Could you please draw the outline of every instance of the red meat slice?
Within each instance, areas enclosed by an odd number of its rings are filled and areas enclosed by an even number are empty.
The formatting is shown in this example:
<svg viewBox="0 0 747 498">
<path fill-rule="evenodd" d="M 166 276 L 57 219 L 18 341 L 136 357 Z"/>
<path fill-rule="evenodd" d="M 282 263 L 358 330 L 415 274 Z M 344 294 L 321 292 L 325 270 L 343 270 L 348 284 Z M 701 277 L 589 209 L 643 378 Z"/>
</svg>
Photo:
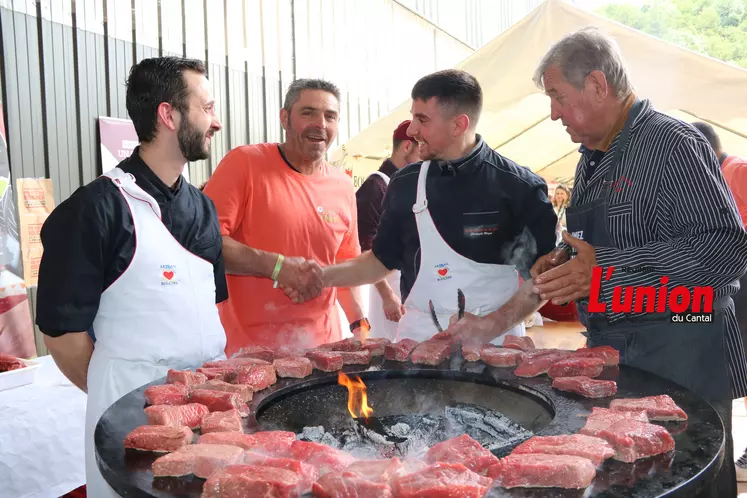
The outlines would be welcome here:
<svg viewBox="0 0 747 498">
<path fill-rule="evenodd" d="M 588 417 L 586 423 L 579 433 L 586 435 L 598 437 L 601 431 L 606 429 L 610 426 L 617 422 L 627 420 L 632 420 L 648 422 L 645 411 L 635 411 L 629 412 L 617 411 L 605 408 L 594 407 L 591 414 Z"/>
<path fill-rule="evenodd" d="M 591 461 L 583 457 L 567 455 L 535 454 L 512 454 L 502 459 L 488 470 L 488 477 L 495 479 L 493 484 L 506 488 L 524 487 L 537 488 L 547 487 L 573 489 L 584 489 L 590 485 L 596 474 L 595 466 Z"/>
<path fill-rule="evenodd" d="M 411 361 L 416 364 L 422 364 L 434 366 L 439 364 L 448 359 L 452 351 L 452 345 L 449 341 L 433 340 L 429 340 L 421 343 L 411 352 L 410 357 Z"/>
<path fill-rule="evenodd" d="M 208 390 L 235 393 L 239 395 L 243 402 L 247 402 L 251 400 L 253 396 L 253 392 L 251 386 L 238 384 L 230 384 L 221 380 L 215 379 L 208 381 L 205 383 L 192 386 L 192 390 Z"/>
<path fill-rule="evenodd" d="M 0 372 L 4 372 L 9 371 L 25 368 L 26 364 L 20 359 L 12 355 L 4 353 L 0 353 Z"/>
<path fill-rule="evenodd" d="M 480 353 L 483 346 L 479 343 L 463 343 L 461 349 L 463 358 L 467 361 L 473 362 L 480 360 Z"/>
<path fill-rule="evenodd" d="M 356 460 L 353 456 L 343 451 L 321 444 L 311 442 L 295 440 L 291 445 L 288 453 L 290 457 L 300 460 L 313 466 L 318 470 L 320 477 L 330 472 L 341 472 Z"/>
<path fill-rule="evenodd" d="M 491 345 L 485 345 L 480 351 L 480 359 L 487 365 L 495 367 L 512 367 L 518 365 L 522 354 L 519 350 L 508 348 L 502 348 Z"/>
<path fill-rule="evenodd" d="M 369 481 L 377 483 L 381 483 L 389 485 L 394 478 L 404 473 L 403 464 L 396 456 L 395 458 L 380 460 L 360 460 L 349 465 L 344 471 L 353 473 Z"/>
<path fill-rule="evenodd" d="M 297 346 L 282 346 L 274 351 L 274 359 L 279 359 L 284 358 L 290 356 L 303 356 L 306 350 Z"/>
<path fill-rule="evenodd" d="M 425 461 L 432 464 L 437 462 L 462 464 L 469 469 L 479 474 L 484 474 L 488 467 L 497 463 L 498 458 L 476 441 L 466 434 L 438 443 L 430 448 L 425 455 Z"/>
<path fill-rule="evenodd" d="M 295 459 L 287 458 L 279 458 L 269 457 L 263 454 L 250 450 L 245 453 L 244 458 L 244 463 L 248 465 L 259 465 L 259 466 L 280 468 L 290 470 L 302 476 L 302 492 L 306 493 L 311 491 L 313 483 L 318 479 L 318 471 L 313 466 Z"/>
<path fill-rule="evenodd" d="M 202 435 L 198 440 L 198 444 L 224 444 L 237 446 L 245 450 L 250 450 L 270 456 L 286 456 L 292 444 L 296 439 L 295 434 L 291 432 L 281 431 L 264 431 L 256 433 L 248 434 L 233 432 L 212 433 Z"/>
<path fill-rule="evenodd" d="M 588 398 L 599 398 L 613 396 L 617 391 L 617 386 L 615 381 L 607 380 L 600 380 L 594 379 L 584 376 L 573 376 L 571 377 L 560 377 L 555 379 L 552 384 L 552 387 L 559 390 L 575 393 Z"/>
<path fill-rule="evenodd" d="M 569 357 L 556 362 L 551 365 L 547 372 L 548 376 L 552 378 L 582 376 L 593 378 L 601 374 L 604 367 L 604 361 L 600 358 L 583 358 Z"/>
<path fill-rule="evenodd" d="M 670 421 L 683 421 L 688 419 L 687 415 L 674 401 L 669 395 L 659 395 L 640 398 L 622 398 L 611 401 L 610 408 L 614 410 L 625 411 L 645 410 L 649 420 Z"/>
<path fill-rule="evenodd" d="M 521 352 L 521 362 L 537 358 L 543 356 L 553 354 L 557 354 L 562 353 L 567 355 L 572 352 L 558 349 L 549 349 L 541 348 L 539 349 L 534 349 Z"/>
<path fill-rule="evenodd" d="M 306 352 L 306 356 L 312 363 L 313 368 L 326 372 L 331 372 L 339 370 L 343 367 L 343 359 L 341 354 L 337 352 L 316 349 Z"/>
<path fill-rule="evenodd" d="M 276 383 L 277 381 L 276 371 L 273 365 L 249 365 L 244 367 L 239 371 L 235 383 L 249 385 L 256 392 L 264 389 Z"/>
<path fill-rule="evenodd" d="M 138 427 L 130 432 L 124 439 L 124 447 L 126 448 L 144 451 L 163 452 L 169 452 L 174 451 L 183 446 L 191 444 L 193 437 L 193 431 L 187 427 L 158 426 L 150 425 L 145 425 Z"/>
<path fill-rule="evenodd" d="M 540 454 L 569 455 L 581 457 L 589 459 L 595 466 L 599 466 L 605 460 L 614 456 L 615 452 L 611 445 L 606 441 L 598 437 L 587 436 L 580 434 L 574 434 L 572 435 L 542 436 L 535 436 L 515 447 L 511 454 L 513 455 L 522 454 Z"/>
<path fill-rule="evenodd" d="M 437 463 L 422 470 L 398 477 L 394 481 L 392 488 L 394 495 L 400 498 L 482 498 L 492 485 L 492 479 L 481 476 L 460 464 Z"/>
<path fill-rule="evenodd" d="M 227 411 L 222 411 L 210 412 L 204 415 L 201 422 L 201 433 L 204 434 L 218 432 L 242 432 L 242 422 L 241 417 L 238 411 L 234 409 Z"/>
<path fill-rule="evenodd" d="M 201 445 L 230 445 L 238 447 L 244 450 L 250 450 L 256 446 L 256 440 L 254 439 L 248 434 L 237 432 L 214 432 L 212 433 L 204 434 L 199 437 L 197 443 Z"/>
<path fill-rule="evenodd" d="M 361 345 L 361 349 L 370 351 L 372 357 L 383 356 L 386 345 L 391 343 L 388 339 L 384 338 L 372 338 L 367 340 Z"/>
<path fill-rule="evenodd" d="M 416 348 L 419 343 L 417 341 L 410 339 L 402 339 L 401 341 L 386 345 L 385 348 L 384 355 L 386 360 L 402 362 L 406 362 L 408 359 L 412 351 Z"/>
<path fill-rule="evenodd" d="M 241 464 L 243 460 L 244 451 L 236 446 L 222 445 L 207 445 L 195 444 L 182 447 L 176 451 L 158 458 L 153 463 L 152 470 L 155 477 L 175 476 L 175 477 L 193 474 L 201 478 L 207 478 L 216 471 L 229 465 Z"/>
<path fill-rule="evenodd" d="M 350 352 L 346 351 L 341 351 L 339 352 L 342 357 L 344 366 L 345 365 L 353 364 L 358 365 L 366 365 L 370 363 L 371 357 L 371 350 L 361 350 L 359 351 L 354 351 Z"/>
<path fill-rule="evenodd" d="M 261 359 L 253 358 L 233 358 L 231 359 L 207 362 L 202 365 L 202 368 L 208 368 L 229 369 L 237 371 L 242 367 L 249 365 L 268 365 L 271 363 Z"/>
<path fill-rule="evenodd" d="M 226 382 L 233 382 L 236 377 L 236 368 L 198 368 L 196 372 L 203 374 L 206 379 L 196 383 L 202 384 L 208 380 L 220 380 Z"/>
<path fill-rule="evenodd" d="M 201 423 L 202 417 L 209 411 L 207 406 L 197 403 L 187 403 L 189 404 L 175 406 L 171 405 L 155 405 L 146 407 L 144 411 L 150 425 L 165 425 L 175 427 L 187 426 L 191 429 L 199 428 Z"/>
<path fill-rule="evenodd" d="M 535 345 L 531 337 L 528 336 L 520 337 L 512 335 L 505 335 L 502 344 L 504 348 L 510 348 L 519 350 L 524 351 L 535 349 Z"/>
<path fill-rule="evenodd" d="M 323 344 L 316 349 L 344 352 L 350 352 L 357 351 L 361 350 L 361 342 L 353 338 L 347 338 L 333 343 Z"/>
<path fill-rule="evenodd" d="M 614 423 L 599 432 L 599 437 L 604 439 L 612 445 L 615 450 L 614 459 L 629 463 L 639 459 L 669 452 L 674 449 L 674 441 L 671 435 L 663 426 L 635 420 L 622 420 Z"/>
<path fill-rule="evenodd" d="M 302 494 L 302 476 L 287 469 L 249 465 L 235 465 L 226 468 L 212 475 L 204 484 L 201 498 L 243 498 L 250 497 L 299 498 Z"/>
<path fill-rule="evenodd" d="M 249 412 L 249 408 L 237 393 L 197 389 L 190 392 L 190 401 L 194 403 L 199 403 L 204 405 L 208 408 L 210 412 L 221 411 L 228 411 L 234 409 L 238 410 L 239 414 L 243 417 L 248 416 Z"/>
<path fill-rule="evenodd" d="M 597 346 L 599 347 L 587 348 L 580 348 L 575 351 L 574 357 L 588 357 L 601 358 L 604 362 L 605 366 L 614 366 L 619 364 L 619 351 L 609 346 Z"/>
<path fill-rule="evenodd" d="M 206 375 L 202 373 L 185 370 L 178 370 L 170 369 L 167 374 L 167 383 L 173 384 L 180 383 L 189 386 L 206 382 L 208 379 Z"/>
<path fill-rule="evenodd" d="M 393 478 L 399 477 L 407 475 L 426 469 L 429 465 L 425 462 L 421 460 L 410 459 L 406 459 L 401 462 L 401 466 L 397 468 L 391 481 L 390 482 L 393 486 Z"/>
<path fill-rule="evenodd" d="M 184 384 L 179 383 L 177 384 L 168 384 L 152 386 L 145 389 L 144 396 L 146 403 L 150 405 L 183 405 L 188 403 L 188 387 Z"/>
<path fill-rule="evenodd" d="M 247 346 L 240 349 L 231 358 L 254 358 L 262 360 L 272 364 L 275 358 L 275 354 L 273 350 L 269 348 L 261 346 Z"/>
<path fill-rule="evenodd" d="M 553 363 L 555 363 L 566 358 L 570 355 L 570 352 L 555 352 L 546 354 L 527 359 L 523 359 L 514 372 L 515 375 L 519 377 L 535 377 L 547 373 Z M 522 358 L 525 358 L 526 352 L 522 354 Z"/>
<path fill-rule="evenodd" d="M 303 378 L 311 375 L 313 368 L 311 361 L 307 358 L 300 356 L 290 356 L 285 358 L 274 360 L 274 367 L 278 377 L 285 378 Z"/>
<path fill-rule="evenodd" d="M 356 473 L 348 472 L 333 472 L 325 475 L 313 484 L 313 493 L 315 498 L 392 498 L 392 493 L 390 487 L 386 484 L 373 482 L 362 477 Z"/>
</svg>

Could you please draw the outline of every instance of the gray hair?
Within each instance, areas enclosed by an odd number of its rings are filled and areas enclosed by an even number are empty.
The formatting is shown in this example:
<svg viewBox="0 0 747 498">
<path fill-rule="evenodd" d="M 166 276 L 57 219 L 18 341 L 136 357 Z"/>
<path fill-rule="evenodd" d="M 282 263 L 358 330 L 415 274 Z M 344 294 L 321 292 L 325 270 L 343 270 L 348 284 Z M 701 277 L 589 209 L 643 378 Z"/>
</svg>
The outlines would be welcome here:
<svg viewBox="0 0 747 498">
<path fill-rule="evenodd" d="M 567 35 L 553 45 L 543 58 L 533 75 L 533 80 L 540 89 L 544 90 L 543 74 L 552 66 L 556 66 L 561 70 L 565 80 L 578 89 L 583 89 L 586 77 L 593 71 L 598 70 L 604 74 L 609 85 L 614 89 L 616 97 L 621 100 L 627 98 L 633 91 L 627 68 L 615 40 L 593 27 L 588 27 Z"/>
<path fill-rule="evenodd" d="M 292 107 L 300 98 L 300 94 L 305 90 L 320 90 L 325 91 L 335 96 L 339 103 L 341 101 L 339 87 L 328 81 L 320 79 L 299 79 L 292 82 L 286 93 L 283 108 L 290 112 Z"/>
</svg>

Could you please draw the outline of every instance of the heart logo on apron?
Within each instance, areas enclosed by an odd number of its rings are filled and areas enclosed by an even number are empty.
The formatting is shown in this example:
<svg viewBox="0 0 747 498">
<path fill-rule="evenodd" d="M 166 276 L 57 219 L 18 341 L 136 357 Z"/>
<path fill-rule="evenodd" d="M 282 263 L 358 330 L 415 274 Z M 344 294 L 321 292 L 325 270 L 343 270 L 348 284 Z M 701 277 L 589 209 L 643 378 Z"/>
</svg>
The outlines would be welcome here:
<svg viewBox="0 0 747 498">
<path fill-rule="evenodd" d="M 163 275 L 167 280 L 171 280 L 173 278 L 174 274 L 174 272 L 172 271 L 165 271 L 164 273 L 163 271 Z"/>
<path fill-rule="evenodd" d="M 447 268 L 443 268 L 438 270 L 438 274 L 443 277 L 444 275 L 445 277 L 448 272 L 448 270 Z"/>
</svg>

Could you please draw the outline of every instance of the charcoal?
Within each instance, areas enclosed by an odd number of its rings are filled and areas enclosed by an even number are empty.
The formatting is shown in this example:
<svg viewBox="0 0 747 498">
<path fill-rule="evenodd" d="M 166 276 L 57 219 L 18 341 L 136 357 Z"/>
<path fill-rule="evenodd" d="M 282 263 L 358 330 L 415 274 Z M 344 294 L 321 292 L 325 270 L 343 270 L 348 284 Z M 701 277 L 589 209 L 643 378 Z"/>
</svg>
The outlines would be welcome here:
<svg viewBox="0 0 747 498">
<path fill-rule="evenodd" d="M 296 439 L 304 441 L 317 443 L 321 443 L 322 439 L 325 435 L 325 430 L 323 426 L 318 426 L 314 427 L 304 427 L 301 433 L 297 435 Z"/>
<path fill-rule="evenodd" d="M 500 458 L 506 456 L 515 446 L 532 437 L 533 433 L 502 414 L 476 405 L 461 403 L 451 403 L 445 409 L 445 425 L 446 439 L 466 433 Z"/>
</svg>

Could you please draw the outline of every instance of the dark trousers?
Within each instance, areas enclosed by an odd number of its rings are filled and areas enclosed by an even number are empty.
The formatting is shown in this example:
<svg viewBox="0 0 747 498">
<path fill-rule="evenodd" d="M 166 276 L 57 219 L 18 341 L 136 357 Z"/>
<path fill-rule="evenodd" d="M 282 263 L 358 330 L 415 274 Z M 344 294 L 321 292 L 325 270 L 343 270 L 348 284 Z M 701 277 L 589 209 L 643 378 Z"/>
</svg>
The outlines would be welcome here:
<svg viewBox="0 0 747 498">
<path fill-rule="evenodd" d="M 732 399 L 718 402 L 711 402 L 712 405 L 724 422 L 726 443 L 725 446 L 725 453 L 722 465 L 715 478 L 713 483 L 709 488 L 707 492 L 699 495 L 714 498 L 737 498 L 737 485 L 736 468 L 734 462 L 734 451 L 732 433 Z"/>
</svg>

